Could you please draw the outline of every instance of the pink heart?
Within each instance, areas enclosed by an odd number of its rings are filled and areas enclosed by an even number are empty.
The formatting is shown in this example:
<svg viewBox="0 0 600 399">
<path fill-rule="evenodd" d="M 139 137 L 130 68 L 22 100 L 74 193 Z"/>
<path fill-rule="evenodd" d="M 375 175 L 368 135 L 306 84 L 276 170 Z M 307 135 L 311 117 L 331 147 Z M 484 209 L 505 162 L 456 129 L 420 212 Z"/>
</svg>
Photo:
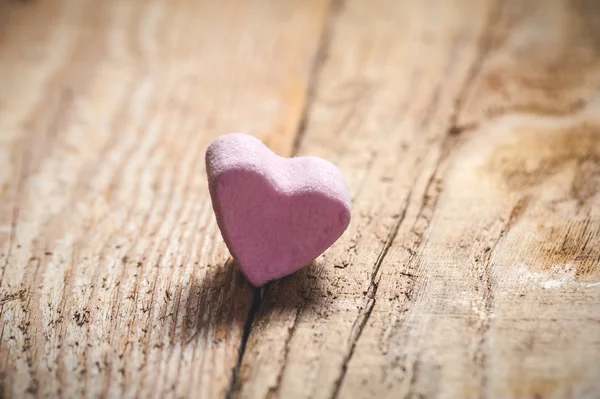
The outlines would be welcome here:
<svg viewBox="0 0 600 399">
<path fill-rule="evenodd" d="M 339 170 L 331 163 L 318 157 L 283 158 L 275 154 L 256 138 L 249 135 L 236 133 L 221 136 L 211 143 L 206 152 L 206 164 L 211 197 L 218 224 L 226 244 L 242 271 L 253 285 L 259 286 L 297 271 L 319 256 L 339 238 L 350 222 L 350 198 L 345 180 Z"/>
</svg>

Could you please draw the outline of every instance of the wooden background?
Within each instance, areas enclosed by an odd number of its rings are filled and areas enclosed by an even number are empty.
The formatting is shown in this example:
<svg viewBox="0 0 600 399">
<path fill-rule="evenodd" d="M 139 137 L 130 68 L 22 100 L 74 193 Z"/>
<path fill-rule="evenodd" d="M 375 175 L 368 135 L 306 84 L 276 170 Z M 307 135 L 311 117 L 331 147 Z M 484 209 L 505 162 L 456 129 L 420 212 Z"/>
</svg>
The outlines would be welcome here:
<svg viewBox="0 0 600 399">
<path fill-rule="evenodd" d="M 596 0 L 289 0 L 84 0 L 0 0 L 0 381 L 3 397 L 377 398 L 600 398 L 600 2 Z M 250 288 L 229 258 L 213 216 L 205 178 L 204 151 L 211 139 L 231 131 L 251 131 L 281 155 L 321 155 L 338 165 L 347 178 L 353 201 L 353 222 L 343 237 L 311 266 L 260 291 Z"/>
</svg>

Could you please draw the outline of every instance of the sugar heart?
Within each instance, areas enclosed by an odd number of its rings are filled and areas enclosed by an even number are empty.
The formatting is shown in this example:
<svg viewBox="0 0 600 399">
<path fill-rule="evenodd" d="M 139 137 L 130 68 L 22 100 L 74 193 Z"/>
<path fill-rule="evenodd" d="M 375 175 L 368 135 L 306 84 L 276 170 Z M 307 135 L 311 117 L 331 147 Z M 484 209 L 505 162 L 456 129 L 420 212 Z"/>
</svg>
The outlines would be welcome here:
<svg viewBox="0 0 600 399">
<path fill-rule="evenodd" d="M 338 239 L 348 226 L 351 215 L 350 199 L 345 179 L 337 168 L 326 160 L 316 157 L 283 158 L 275 154 L 256 138 L 245 134 L 235 133 L 221 136 L 211 143 L 206 152 L 206 166 L 212 203 L 224 241 L 245 275 L 253 285 L 259 286 L 297 271 L 320 255 Z"/>
</svg>

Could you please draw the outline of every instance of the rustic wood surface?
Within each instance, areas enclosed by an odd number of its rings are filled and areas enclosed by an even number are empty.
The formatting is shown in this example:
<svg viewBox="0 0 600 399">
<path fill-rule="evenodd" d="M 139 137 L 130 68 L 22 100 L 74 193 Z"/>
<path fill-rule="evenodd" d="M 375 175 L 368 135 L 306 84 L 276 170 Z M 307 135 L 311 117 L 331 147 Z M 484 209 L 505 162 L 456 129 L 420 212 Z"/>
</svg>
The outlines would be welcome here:
<svg viewBox="0 0 600 399">
<path fill-rule="evenodd" d="M 107 0 L 0 0 L 0 385 L 2 397 L 387 398 L 600 398 L 600 2 L 593 0 L 400 0 L 224 0 Z M 260 289 L 250 288 L 229 256 L 215 224 L 205 179 L 203 152 L 212 138 L 231 131 L 252 131 L 280 155 L 320 155 L 337 164 L 347 178 L 353 201 L 353 221 L 342 238 L 305 270 Z"/>
</svg>

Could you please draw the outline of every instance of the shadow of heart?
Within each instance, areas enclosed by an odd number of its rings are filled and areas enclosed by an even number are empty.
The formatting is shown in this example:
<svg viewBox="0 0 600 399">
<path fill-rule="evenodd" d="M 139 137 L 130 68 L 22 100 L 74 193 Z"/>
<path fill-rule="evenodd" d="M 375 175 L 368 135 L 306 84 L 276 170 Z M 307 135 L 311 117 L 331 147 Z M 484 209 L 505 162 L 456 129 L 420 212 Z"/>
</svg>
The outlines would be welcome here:
<svg viewBox="0 0 600 399">
<path fill-rule="evenodd" d="M 222 265 L 211 266 L 205 275 L 190 282 L 189 295 L 179 308 L 183 310 L 183 327 L 173 340 L 183 340 L 186 344 L 196 339 L 211 339 L 215 344 L 237 338 L 233 334 L 241 336 L 249 321 L 273 321 L 289 312 L 304 311 L 316 311 L 325 304 L 326 295 L 322 290 L 318 276 L 323 266 L 318 262 L 314 262 L 294 274 L 259 288 L 251 287 L 231 258 Z M 168 330 L 175 331 L 175 325 Z"/>
</svg>

